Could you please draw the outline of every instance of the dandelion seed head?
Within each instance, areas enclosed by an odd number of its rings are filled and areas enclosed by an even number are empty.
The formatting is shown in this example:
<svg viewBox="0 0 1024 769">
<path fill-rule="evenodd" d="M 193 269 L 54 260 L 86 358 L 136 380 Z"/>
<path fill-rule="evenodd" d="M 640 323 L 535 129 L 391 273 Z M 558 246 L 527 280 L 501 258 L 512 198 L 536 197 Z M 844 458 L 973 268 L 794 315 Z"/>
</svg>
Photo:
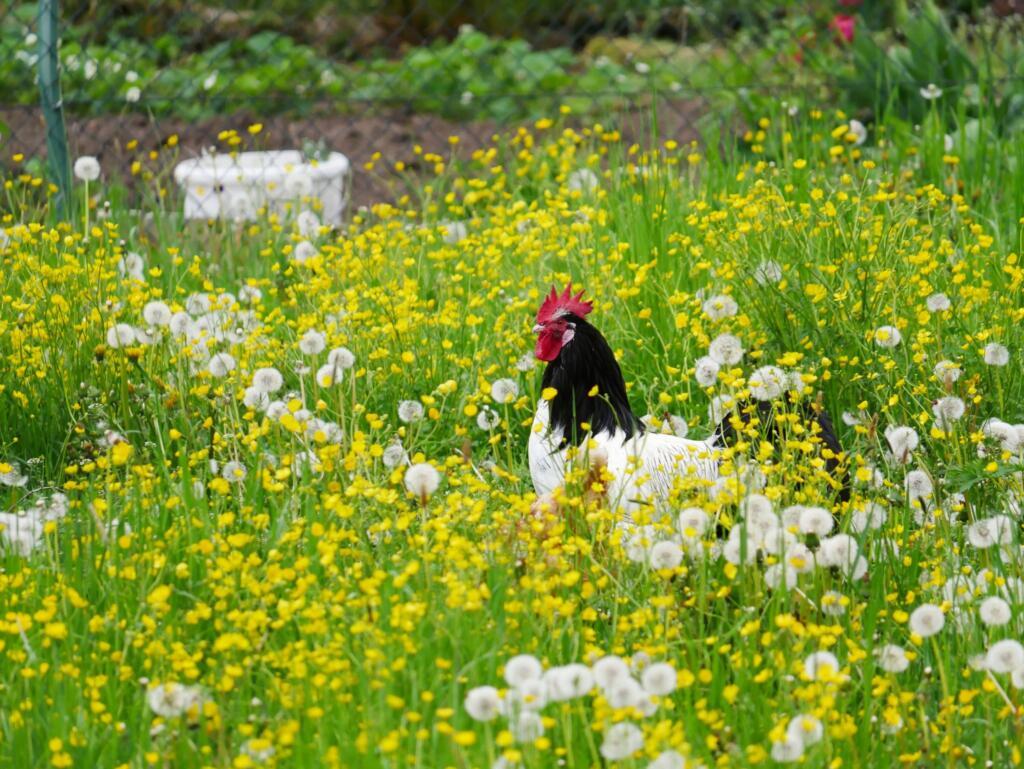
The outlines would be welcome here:
<svg viewBox="0 0 1024 769">
<path fill-rule="evenodd" d="M 436 469 L 428 463 L 419 463 L 409 467 L 405 472 L 404 481 L 407 490 L 417 496 L 423 498 L 428 497 L 436 491 L 440 483 L 440 475 Z"/>
<path fill-rule="evenodd" d="M 77 158 L 73 167 L 73 172 L 76 178 L 82 181 L 89 182 L 97 180 L 99 178 L 101 170 L 100 165 L 96 157 L 87 155 Z"/>
<path fill-rule="evenodd" d="M 985 346 L 983 353 L 983 358 L 985 363 L 990 366 L 997 367 L 1003 367 L 1007 365 L 1010 357 L 1008 348 L 998 343 L 990 343 Z"/>
<path fill-rule="evenodd" d="M 744 352 L 742 344 L 738 338 L 730 334 L 724 333 L 719 335 L 710 343 L 709 350 L 709 355 L 714 361 L 720 365 L 735 365 L 742 359 Z"/>
<path fill-rule="evenodd" d="M 298 343 L 299 350 L 306 356 L 316 356 L 326 348 L 326 340 L 323 334 L 313 328 L 303 334 Z"/>
<path fill-rule="evenodd" d="M 911 631 L 924 638 L 930 637 L 940 632 L 945 624 L 945 617 L 940 607 L 926 602 L 914 609 L 909 618 L 909 626 Z"/>
</svg>

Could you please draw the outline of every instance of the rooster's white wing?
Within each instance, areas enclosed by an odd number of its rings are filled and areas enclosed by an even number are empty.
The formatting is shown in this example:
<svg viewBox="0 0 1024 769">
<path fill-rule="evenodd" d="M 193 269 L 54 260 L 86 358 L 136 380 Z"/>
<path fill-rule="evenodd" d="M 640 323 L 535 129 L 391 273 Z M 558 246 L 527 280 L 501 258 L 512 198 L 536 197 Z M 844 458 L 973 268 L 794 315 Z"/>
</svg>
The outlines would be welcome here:
<svg viewBox="0 0 1024 769">
<path fill-rule="evenodd" d="M 558 447 L 562 436 L 560 431 L 549 432 L 549 409 L 547 401 L 542 400 L 538 404 L 528 443 L 528 459 L 531 476 L 536 494 L 540 496 L 550 494 L 565 482 L 565 452 Z"/>
<path fill-rule="evenodd" d="M 718 465 L 713 444 L 709 441 L 695 441 L 664 434 L 648 432 L 626 441 L 622 433 L 602 439 L 602 435 L 595 438 L 608 454 L 608 470 L 614 477 L 609 489 L 609 502 L 614 506 L 621 505 L 628 513 L 646 504 L 653 504 L 668 497 L 678 477 L 693 478 L 714 481 L 718 476 Z"/>
</svg>

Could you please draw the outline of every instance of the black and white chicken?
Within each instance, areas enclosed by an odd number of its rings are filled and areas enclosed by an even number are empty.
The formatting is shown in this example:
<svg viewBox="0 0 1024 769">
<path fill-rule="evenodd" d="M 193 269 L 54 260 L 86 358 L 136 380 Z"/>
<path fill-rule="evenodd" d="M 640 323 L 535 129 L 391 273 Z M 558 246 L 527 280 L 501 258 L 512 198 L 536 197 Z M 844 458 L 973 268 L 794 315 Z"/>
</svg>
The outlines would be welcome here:
<svg viewBox="0 0 1024 769">
<path fill-rule="evenodd" d="M 627 515 L 667 497 L 680 476 L 714 482 L 719 476 L 719 452 L 736 437 L 736 429 L 728 416 L 708 440 L 692 440 L 649 430 L 631 409 L 622 372 L 613 352 L 601 333 L 584 319 L 594 307 L 568 287 L 560 295 L 554 287 L 538 311 L 533 331 L 538 335 L 534 355 L 547 363 L 541 386 L 555 389 L 555 397 L 538 401 L 528 445 L 529 466 L 537 497 L 547 500 L 565 481 L 569 452 L 575 447 L 587 447 L 613 477 L 605 492 L 610 507 L 622 509 Z M 841 449 L 825 412 L 804 407 L 805 415 L 818 424 L 813 430 L 827 449 L 829 472 L 836 470 Z M 772 428 L 772 409 L 767 403 L 741 413 L 741 421 L 748 421 L 756 409 L 760 424 Z"/>
</svg>

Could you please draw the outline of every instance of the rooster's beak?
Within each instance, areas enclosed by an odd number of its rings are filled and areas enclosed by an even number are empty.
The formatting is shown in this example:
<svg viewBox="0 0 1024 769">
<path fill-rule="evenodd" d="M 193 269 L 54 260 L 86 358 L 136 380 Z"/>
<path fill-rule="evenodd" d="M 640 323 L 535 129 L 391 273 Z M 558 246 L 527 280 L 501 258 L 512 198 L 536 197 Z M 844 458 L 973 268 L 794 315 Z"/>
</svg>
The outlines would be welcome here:
<svg viewBox="0 0 1024 769">
<path fill-rule="evenodd" d="M 533 333 L 539 333 L 544 330 L 544 326 L 540 324 L 536 324 L 532 329 Z"/>
</svg>

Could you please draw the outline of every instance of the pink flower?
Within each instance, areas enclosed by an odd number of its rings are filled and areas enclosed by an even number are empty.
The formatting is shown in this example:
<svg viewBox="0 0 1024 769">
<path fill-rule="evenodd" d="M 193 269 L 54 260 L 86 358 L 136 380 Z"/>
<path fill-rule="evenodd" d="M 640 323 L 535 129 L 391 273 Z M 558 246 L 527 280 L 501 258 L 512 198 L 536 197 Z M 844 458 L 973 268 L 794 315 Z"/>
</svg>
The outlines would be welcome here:
<svg viewBox="0 0 1024 769">
<path fill-rule="evenodd" d="M 830 23 L 830 27 L 834 29 L 843 41 L 849 43 L 853 41 L 856 22 L 856 16 L 845 14 L 836 14 Z"/>
</svg>

